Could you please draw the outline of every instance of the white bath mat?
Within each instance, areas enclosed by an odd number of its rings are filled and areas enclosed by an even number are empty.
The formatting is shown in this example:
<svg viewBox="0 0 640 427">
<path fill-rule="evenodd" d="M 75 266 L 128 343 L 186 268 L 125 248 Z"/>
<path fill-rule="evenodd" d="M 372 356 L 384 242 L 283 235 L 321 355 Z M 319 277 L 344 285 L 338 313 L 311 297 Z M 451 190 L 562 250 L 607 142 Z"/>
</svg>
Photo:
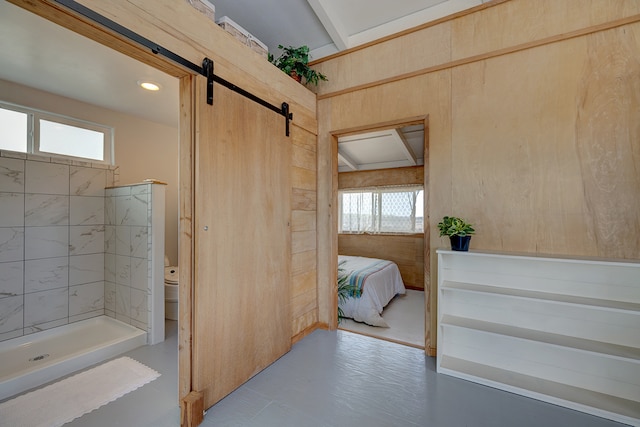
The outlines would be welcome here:
<svg viewBox="0 0 640 427">
<path fill-rule="evenodd" d="M 60 426 L 96 409 L 156 379 L 160 374 L 152 369 L 128 357 L 121 357 L 39 389 L 17 397 L 0 404 L 0 424 L 4 426 L 21 427 L 49 427 Z"/>
</svg>

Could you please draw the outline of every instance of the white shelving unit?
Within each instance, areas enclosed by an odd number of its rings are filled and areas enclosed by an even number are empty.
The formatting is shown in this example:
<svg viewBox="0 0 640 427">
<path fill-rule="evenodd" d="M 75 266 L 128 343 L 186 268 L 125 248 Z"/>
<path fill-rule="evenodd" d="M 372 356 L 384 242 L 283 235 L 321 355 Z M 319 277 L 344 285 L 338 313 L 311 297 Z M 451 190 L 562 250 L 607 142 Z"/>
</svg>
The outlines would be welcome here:
<svg viewBox="0 0 640 427">
<path fill-rule="evenodd" d="M 547 257 L 528 255 L 438 250 L 438 313 L 437 372 L 443 373 L 632 425 L 640 427 L 640 262 Z"/>
</svg>

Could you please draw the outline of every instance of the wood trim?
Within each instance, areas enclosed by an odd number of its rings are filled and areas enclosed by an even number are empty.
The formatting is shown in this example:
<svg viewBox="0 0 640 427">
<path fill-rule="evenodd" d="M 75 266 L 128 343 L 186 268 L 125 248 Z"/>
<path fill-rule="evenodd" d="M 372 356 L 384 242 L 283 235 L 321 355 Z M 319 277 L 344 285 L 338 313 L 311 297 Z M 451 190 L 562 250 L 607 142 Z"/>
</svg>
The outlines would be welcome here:
<svg viewBox="0 0 640 427">
<path fill-rule="evenodd" d="M 405 119 L 393 120 L 372 125 L 365 125 L 349 128 L 331 131 L 330 134 L 335 137 L 342 136 L 347 136 L 365 132 L 365 131 L 370 132 L 381 130 L 396 128 L 404 126 L 408 126 L 416 124 L 424 124 L 428 116 L 426 114 L 421 116 L 416 116 Z"/>
<path fill-rule="evenodd" d="M 424 181 L 424 165 L 412 166 L 382 169 L 347 171 L 339 173 L 338 184 L 339 190 L 349 190 L 393 185 L 412 186 L 418 185 L 423 187 Z M 424 233 L 395 233 L 391 232 L 373 233 L 354 233 L 344 232 L 340 234 L 374 234 L 388 236 L 410 236 L 415 234 L 422 237 Z"/>
<path fill-rule="evenodd" d="M 442 23 L 446 22 L 493 7 L 511 0 L 494 0 L 483 4 L 434 20 L 408 29 L 355 47 L 341 51 L 336 53 L 310 62 L 309 65 L 312 66 L 361 50 L 416 32 L 435 26 Z"/>
<path fill-rule="evenodd" d="M 317 95 L 318 101 L 351 93 L 403 80 L 412 78 L 431 73 L 461 66 L 518 52 L 579 37 L 585 36 L 593 33 L 600 32 L 626 25 L 632 24 L 640 21 L 640 14 L 632 16 L 593 26 L 524 43 L 456 60 L 387 78 L 354 86 L 349 88 Z"/>
<path fill-rule="evenodd" d="M 435 350 L 431 353 L 431 343 L 432 329 L 435 330 L 437 325 L 433 324 L 431 320 L 432 316 L 431 291 L 432 291 L 431 280 L 431 261 L 430 257 L 431 253 L 431 225 L 429 212 L 430 188 L 429 174 L 430 170 L 429 156 L 430 130 L 429 114 L 424 119 L 424 138 L 423 145 L 424 149 L 423 160 L 424 166 L 423 189 L 423 209 L 424 215 L 423 219 L 424 225 L 424 242 L 423 246 L 424 254 L 423 274 L 424 280 L 423 284 L 425 311 L 424 328 L 425 337 L 424 338 L 425 346 L 424 344 L 425 353 L 429 356 L 436 356 Z"/>
<path fill-rule="evenodd" d="M 319 322 L 315 322 L 315 323 L 309 326 L 302 331 L 298 333 L 291 338 L 291 345 L 293 345 L 301 340 L 305 337 L 312 333 L 314 331 L 320 328 L 320 324 Z"/>
<path fill-rule="evenodd" d="M 331 329 L 327 323 L 322 322 L 318 322 L 317 324 L 317 328 L 319 329 L 326 330 L 331 330 Z M 337 328 L 332 328 L 335 329 Z"/>
<path fill-rule="evenodd" d="M 193 214 L 194 210 L 195 160 L 195 107 L 196 93 L 195 78 L 190 75 L 180 80 L 180 103 L 179 182 L 179 265 L 184 267 L 180 269 L 179 286 L 179 353 L 178 357 L 179 369 L 179 399 L 185 398 L 192 391 L 192 308 L 194 289 L 194 280 L 193 276 L 194 266 L 194 225 Z"/>
<path fill-rule="evenodd" d="M 437 349 L 436 347 L 428 346 L 426 350 L 426 354 L 431 357 L 436 357 L 437 355 Z"/>
<path fill-rule="evenodd" d="M 204 418 L 204 393 L 193 391 L 183 399 L 180 402 L 181 414 L 180 425 L 183 427 L 195 427 L 201 424 Z"/>
</svg>

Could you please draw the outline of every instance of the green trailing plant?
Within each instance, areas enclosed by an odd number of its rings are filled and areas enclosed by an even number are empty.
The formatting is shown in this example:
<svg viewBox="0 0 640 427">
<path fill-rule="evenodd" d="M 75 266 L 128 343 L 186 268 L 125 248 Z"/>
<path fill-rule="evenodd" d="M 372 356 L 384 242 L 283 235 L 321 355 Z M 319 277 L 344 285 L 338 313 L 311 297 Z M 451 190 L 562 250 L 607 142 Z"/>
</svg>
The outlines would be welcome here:
<svg viewBox="0 0 640 427">
<path fill-rule="evenodd" d="M 360 297 L 360 291 L 355 285 L 351 285 L 349 275 L 344 271 L 343 264 L 347 261 L 341 261 L 338 266 L 338 278 L 337 282 L 338 292 L 338 323 L 340 323 L 343 318 L 345 318 L 344 314 L 340 306 L 341 303 L 345 302 L 348 298 L 353 297 Z"/>
<path fill-rule="evenodd" d="M 440 236 L 458 236 L 462 237 L 474 234 L 475 231 L 471 224 L 462 219 L 457 217 L 453 217 L 445 216 L 441 222 L 437 225 L 440 232 Z"/>
<path fill-rule="evenodd" d="M 268 60 L 277 67 L 297 81 L 306 85 L 310 83 L 317 86 L 320 80 L 327 81 L 326 76 L 316 71 L 309 67 L 309 50 L 308 46 L 304 45 L 300 47 L 295 47 L 291 46 L 287 47 L 280 45 L 277 47 L 283 51 L 279 57 L 275 58 L 273 54 L 268 53 Z M 304 83 L 301 81 L 304 77 Z"/>
</svg>

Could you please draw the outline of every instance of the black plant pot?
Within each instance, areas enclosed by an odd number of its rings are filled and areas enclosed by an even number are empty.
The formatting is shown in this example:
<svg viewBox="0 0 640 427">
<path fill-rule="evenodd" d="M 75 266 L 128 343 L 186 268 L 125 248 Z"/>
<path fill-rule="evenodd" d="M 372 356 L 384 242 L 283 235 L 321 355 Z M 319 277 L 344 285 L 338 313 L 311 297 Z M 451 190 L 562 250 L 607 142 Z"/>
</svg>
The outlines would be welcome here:
<svg viewBox="0 0 640 427">
<path fill-rule="evenodd" d="M 471 238 L 470 234 L 465 236 L 450 236 L 451 248 L 452 250 L 457 251 L 468 251 L 469 247 L 469 243 Z"/>
</svg>

